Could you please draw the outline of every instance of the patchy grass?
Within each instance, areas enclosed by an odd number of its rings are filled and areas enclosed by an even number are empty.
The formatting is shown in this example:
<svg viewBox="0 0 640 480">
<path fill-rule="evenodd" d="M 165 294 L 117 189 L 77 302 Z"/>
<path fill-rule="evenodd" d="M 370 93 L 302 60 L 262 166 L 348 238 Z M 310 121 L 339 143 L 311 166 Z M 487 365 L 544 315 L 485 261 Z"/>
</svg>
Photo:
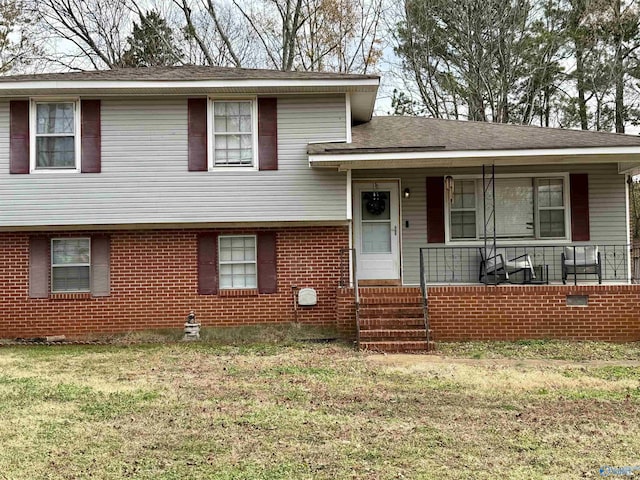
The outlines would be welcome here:
<svg viewBox="0 0 640 480">
<path fill-rule="evenodd" d="M 438 342 L 437 346 L 439 353 L 449 356 L 455 357 L 485 359 L 513 358 L 528 359 L 551 359 L 577 361 L 600 360 L 640 360 L 640 342 L 623 344 L 599 342 L 575 342 L 548 340 L 525 340 L 512 342 Z"/>
<path fill-rule="evenodd" d="M 20 479 L 47 478 L 273 479 L 348 478 L 362 479 L 555 478 L 599 477 L 600 466 L 634 466 L 640 461 L 640 364 L 637 345 L 555 344 L 555 354 L 545 357 L 551 342 L 527 344 L 482 344 L 440 346 L 450 357 L 362 355 L 341 344 L 247 343 L 231 346 L 219 339 L 198 343 L 138 344 L 132 340 L 113 346 L 0 347 L 0 478 Z M 560 349 L 563 362 L 545 360 L 557 358 Z"/>
<path fill-rule="evenodd" d="M 201 343 L 210 343 L 218 345 L 237 345 L 276 344 L 280 345 L 296 343 L 302 341 L 309 341 L 332 340 L 338 338 L 338 334 L 335 329 L 327 327 L 320 327 L 291 323 L 289 324 L 272 324 L 250 325 L 239 327 L 203 327 L 200 332 L 201 338 Z M 114 345 L 129 345 L 174 343 L 182 340 L 183 334 L 183 329 L 158 329 L 154 330 L 137 331 L 107 335 L 87 336 L 84 340 L 104 342 Z"/>
</svg>

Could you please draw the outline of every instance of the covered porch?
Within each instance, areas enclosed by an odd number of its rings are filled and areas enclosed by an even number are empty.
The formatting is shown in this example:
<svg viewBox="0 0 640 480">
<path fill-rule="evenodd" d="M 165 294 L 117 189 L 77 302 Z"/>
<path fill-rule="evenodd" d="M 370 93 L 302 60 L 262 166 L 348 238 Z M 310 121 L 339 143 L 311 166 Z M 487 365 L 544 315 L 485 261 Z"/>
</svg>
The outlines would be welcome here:
<svg viewBox="0 0 640 480">
<path fill-rule="evenodd" d="M 402 297 L 411 298 L 416 291 L 422 297 L 425 341 L 437 340 L 547 338 L 629 340 L 640 339 L 637 311 L 640 306 L 640 286 L 634 285 L 629 222 L 629 176 L 640 173 L 640 139 L 630 136 L 539 128 L 426 119 L 382 118 L 354 128 L 353 142 L 309 146 L 310 165 L 314 168 L 331 168 L 346 172 L 347 217 L 351 224 L 351 255 L 354 260 L 347 285 L 355 296 L 356 309 L 374 310 L 381 320 L 399 331 L 408 330 L 402 320 Z M 392 329 L 384 328 L 386 339 Z"/>
</svg>

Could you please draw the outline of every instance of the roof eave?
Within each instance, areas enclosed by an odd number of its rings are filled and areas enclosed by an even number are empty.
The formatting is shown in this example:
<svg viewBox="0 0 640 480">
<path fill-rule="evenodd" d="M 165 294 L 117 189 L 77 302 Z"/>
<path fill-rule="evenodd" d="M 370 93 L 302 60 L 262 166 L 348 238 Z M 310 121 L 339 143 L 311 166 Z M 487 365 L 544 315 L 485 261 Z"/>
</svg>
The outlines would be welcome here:
<svg viewBox="0 0 640 480">
<path fill-rule="evenodd" d="M 603 147 L 503 150 L 434 151 L 381 153 L 342 153 L 338 154 L 324 153 L 309 153 L 309 162 L 312 167 L 336 168 L 340 170 L 356 169 L 393 168 L 468 167 L 493 164 L 497 166 L 518 165 L 567 164 L 594 163 L 640 163 L 640 146 L 619 146 L 617 147 Z"/>
<path fill-rule="evenodd" d="M 42 96 L 98 96 L 102 97 L 172 95 L 261 94 L 275 95 L 280 94 L 325 94 L 330 93 L 351 94 L 352 117 L 354 121 L 369 121 L 372 116 L 380 78 L 359 78 L 355 79 L 300 79 L 278 80 L 270 79 L 220 80 L 146 81 L 86 80 L 0 82 L 0 98 L 8 98 Z"/>
</svg>

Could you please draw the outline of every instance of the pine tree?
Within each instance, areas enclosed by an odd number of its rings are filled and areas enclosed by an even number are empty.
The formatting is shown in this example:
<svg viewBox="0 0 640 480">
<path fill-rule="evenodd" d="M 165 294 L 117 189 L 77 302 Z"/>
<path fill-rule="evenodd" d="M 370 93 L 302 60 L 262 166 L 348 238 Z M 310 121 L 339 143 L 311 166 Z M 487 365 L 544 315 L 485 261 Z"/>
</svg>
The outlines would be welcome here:
<svg viewBox="0 0 640 480">
<path fill-rule="evenodd" d="M 123 56 L 122 61 L 123 66 L 130 67 L 169 66 L 178 64 L 183 55 L 175 40 L 174 32 L 163 17 L 157 11 L 151 11 L 140 15 L 140 23 L 134 22 L 132 33 L 127 39 L 128 47 Z"/>
</svg>

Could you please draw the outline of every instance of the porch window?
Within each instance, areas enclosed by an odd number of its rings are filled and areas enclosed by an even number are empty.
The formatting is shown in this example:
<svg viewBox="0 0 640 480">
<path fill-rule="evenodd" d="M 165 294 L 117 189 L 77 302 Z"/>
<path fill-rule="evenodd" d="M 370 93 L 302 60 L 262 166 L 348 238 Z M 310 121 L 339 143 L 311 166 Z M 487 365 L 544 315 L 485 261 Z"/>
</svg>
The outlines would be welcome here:
<svg viewBox="0 0 640 480">
<path fill-rule="evenodd" d="M 465 181 L 460 180 L 455 182 L 453 201 L 451 207 L 451 238 L 455 239 L 476 238 L 476 203 L 475 180 Z"/>
<path fill-rule="evenodd" d="M 565 239 L 567 235 L 566 223 L 567 213 L 565 198 L 565 177 L 503 177 L 495 179 L 495 221 L 496 237 L 503 239 Z M 484 230 L 484 216 L 488 217 L 487 234 L 493 236 L 493 219 L 489 217 L 493 200 L 493 188 L 487 184 L 486 212 L 483 216 L 483 188 L 482 179 L 455 179 L 454 190 L 449 209 L 449 228 L 451 240 L 475 240 L 483 238 Z"/>
<path fill-rule="evenodd" d="M 565 237 L 565 213 L 564 190 L 564 183 L 562 179 L 553 179 L 545 178 L 543 179 L 537 179 L 537 198 L 539 230 L 540 237 L 547 238 L 561 238 Z"/>
</svg>

